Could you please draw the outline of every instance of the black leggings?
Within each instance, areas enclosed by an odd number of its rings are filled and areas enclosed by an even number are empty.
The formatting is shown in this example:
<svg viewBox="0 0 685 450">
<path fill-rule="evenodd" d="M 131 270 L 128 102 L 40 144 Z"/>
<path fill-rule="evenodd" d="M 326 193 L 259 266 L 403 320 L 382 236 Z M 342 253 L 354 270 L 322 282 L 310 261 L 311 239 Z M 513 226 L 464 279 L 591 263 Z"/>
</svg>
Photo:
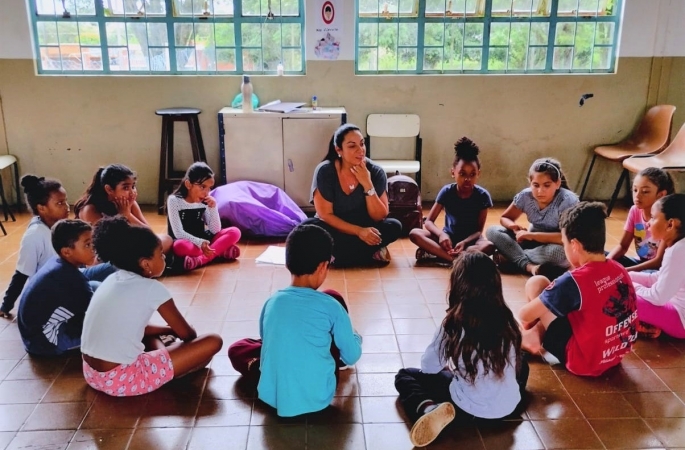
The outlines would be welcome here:
<svg viewBox="0 0 685 450">
<path fill-rule="evenodd" d="M 356 236 L 343 233 L 328 224 L 319 218 L 314 217 L 306 220 L 303 224 L 317 225 L 329 232 L 332 237 L 334 242 L 333 255 L 335 258 L 335 265 L 339 267 L 348 266 L 364 265 L 369 264 L 372 260 L 372 255 L 381 248 L 386 246 L 395 241 L 401 236 L 402 226 L 398 219 L 388 218 L 378 222 L 373 222 L 360 226 L 377 228 L 381 235 L 381 244 L 374 246 L 370 246 Z"/>
<path fill-rule="evenodd" d="M 423 373 L 419 368 L 402 368 L 395 377 L 395 386 L 399 394 L 399 399 L 407 415 L 412 421 L 416 421 L 420 416 L 417 410 L 420 404 L 429 399 L 435 403 L 450 402 L 454 403 L 451 397 L 449 387 L 454 377 L 453 373 L 447 370 L 434 374 Z M 524 393 L 529 374 L 529 367 L 526 359 L 522 357 L 520 372 L 516 378 L 523 398 Z M 454 405 L 459 416 L 468 417 L 472 416 Z"/>
</svg>

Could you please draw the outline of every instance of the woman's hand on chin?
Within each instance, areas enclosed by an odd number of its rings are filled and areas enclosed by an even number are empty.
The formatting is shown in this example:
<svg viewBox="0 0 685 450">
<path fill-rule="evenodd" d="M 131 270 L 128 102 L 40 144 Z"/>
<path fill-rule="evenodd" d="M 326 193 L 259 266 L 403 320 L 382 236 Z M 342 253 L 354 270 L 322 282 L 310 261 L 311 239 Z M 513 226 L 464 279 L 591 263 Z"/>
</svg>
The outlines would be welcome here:
<svg viewBox="0 0 685 450">
<path fill-rule="evenodd" d="M 362 158 L 361 164 L 352 166 L 350 170 L 353 174 L 357 180 L 363 187 L 366 190 L 370 189 L 373 185 L 371 178 L 371 175 L 366 165 L 366 158 Z"/>
</svg>

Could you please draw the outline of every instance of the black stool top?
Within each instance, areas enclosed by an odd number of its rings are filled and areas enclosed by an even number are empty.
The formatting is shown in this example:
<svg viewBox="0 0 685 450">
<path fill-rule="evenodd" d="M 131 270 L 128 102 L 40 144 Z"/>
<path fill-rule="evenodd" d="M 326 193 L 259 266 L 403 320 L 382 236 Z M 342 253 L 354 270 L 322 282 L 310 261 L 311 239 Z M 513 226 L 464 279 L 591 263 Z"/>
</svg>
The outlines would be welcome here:
<svg viewBox="0 0 685 450">
<path fill-rule="evenodd" d="M 168 108 L 156 110 L 155 114 L 160 116 L 171 115 L 197 115 L 201 113 L 201 109 L 182 107 L 177 107 L 173 108 Z"/>
</svg>

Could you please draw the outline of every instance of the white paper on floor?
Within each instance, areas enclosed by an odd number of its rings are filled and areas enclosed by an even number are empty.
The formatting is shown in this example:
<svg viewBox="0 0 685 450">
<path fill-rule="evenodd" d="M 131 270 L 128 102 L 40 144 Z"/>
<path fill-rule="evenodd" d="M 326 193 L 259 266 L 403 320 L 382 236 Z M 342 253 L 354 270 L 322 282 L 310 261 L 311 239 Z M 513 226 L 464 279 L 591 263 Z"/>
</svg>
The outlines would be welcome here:
<svg viewBox="0 0 685 450">
<path fill-rule="evenodd" d="M 256 262 L 261 263 L 281 265 L 285 265 L 285 247 L 277 246 L 269 246 L 261 255 L 256 258 Z"/>
</svg>

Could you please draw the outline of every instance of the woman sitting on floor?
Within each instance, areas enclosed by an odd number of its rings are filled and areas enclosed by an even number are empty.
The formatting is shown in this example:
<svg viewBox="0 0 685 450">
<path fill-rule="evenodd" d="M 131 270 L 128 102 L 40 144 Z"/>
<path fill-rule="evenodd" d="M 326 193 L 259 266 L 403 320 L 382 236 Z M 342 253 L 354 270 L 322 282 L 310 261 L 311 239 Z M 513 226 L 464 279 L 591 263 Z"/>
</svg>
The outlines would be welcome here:
<svg viewBox="0 0 685 450">
<path fill-rule="evenodd" d="M 334 251 L 335 265 L 341 266 L 363 265 L 375 261 L 386 263 L 391 259 L 386 246 L 397 240 L 401 232 L 402 225 L 397 219 L 388 218 L 387 178 L 385 172 L 371 161 L 367 159 L 364 138 L 359 128 L 351 124 L 343 124 L 335 133 L 331 141 L 327 155 L 315 170 L 312 183 L 312 199 L 317 216 L 304 222 L 320 226 L 330 233 L 334 240 Z"/>
</svg>

